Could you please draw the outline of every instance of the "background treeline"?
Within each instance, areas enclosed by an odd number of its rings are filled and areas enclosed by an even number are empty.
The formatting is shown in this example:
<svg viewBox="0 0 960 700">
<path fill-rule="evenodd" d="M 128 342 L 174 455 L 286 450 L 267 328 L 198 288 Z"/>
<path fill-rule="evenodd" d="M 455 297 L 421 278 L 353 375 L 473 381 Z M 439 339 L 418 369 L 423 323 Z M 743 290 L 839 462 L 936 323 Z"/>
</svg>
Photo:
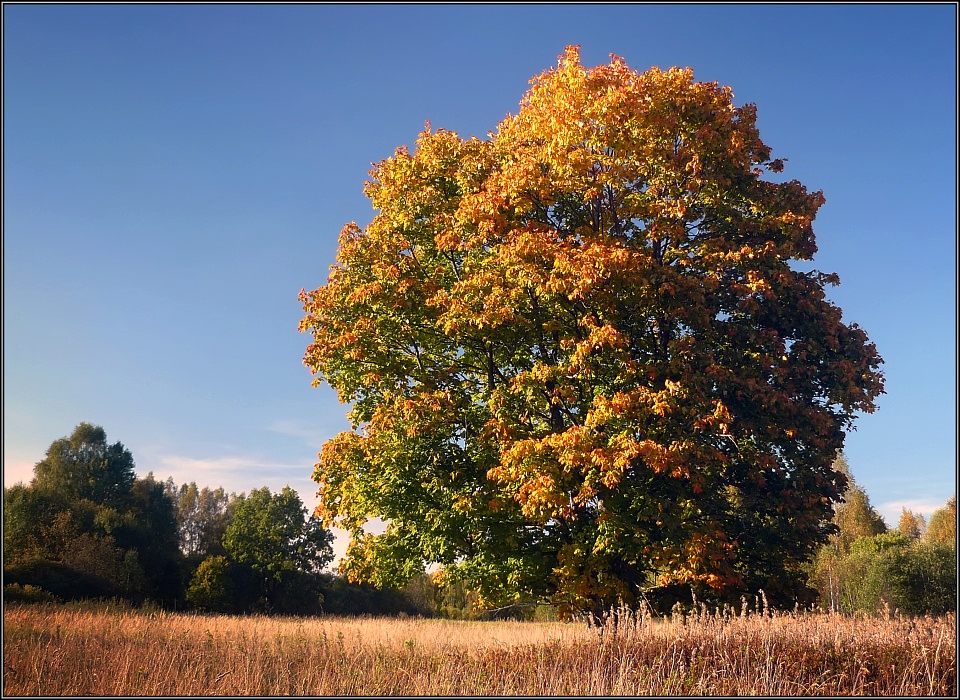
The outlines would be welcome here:
<svg viewBox="0 0 960 700">
<path fill-rule="evenodd" d="M 553 609 L 530 600 L 496 611 L 479 609 L 477 592 L 440 572 L 415 576 L 401 591 L 353 584 L 325 570 L 333 559 L 332 535 L 307 511 L 296 492 L 286 486 L 276 494 L 265 487 L 240 495 L 217 488 L 135 477 L 133 456 L 120 443 L 108 444 L 103 428 L 83 423 L 68 437 L 55 441 L 35 468 L 33 481 L 4 489 L 4 600 L 73 600 L 93 598 L 120 599 L 136 605 L 149 601 L 170 608 L 236 613 L 423 615 L 465 619 L 554 619 Z M 922 516 L 904 510 L 897 529 L 888 530 L 841 455 L 834 466 L 849 478 L 843 502 L 835 506 L 835 532 L 810 563 L 808 575 L 822 608 L 844 612 L 875 612 L 886 607 L 910 614 L 937 614 L 956 609 L 956 498 L 934 513 L 927 524 Z"/>
<path fill-rule="evenodd" d="M 288 487 L 275 494 L 265 487 L 241 495 L 211 488 L 135 476 L 133 455 L 120 443 L 109 444 L 103 428 L 83 422 L 69 437 L 55 441 L 35 468 L 33 481 L 4 489 L 4 600 L 41 600 L 118 599 L 136 605 L 149 601 L 164 607 L 222 612 L 269 612 L 293 614 L 429 614 L 402 592 L 352 584 L 324 570 L 333 558 L 332 535 L 310 516 L 296 492 Z"/>
<path fill-rule="evenodd" d="M 854 480 L 845 456 L 840 455 L 833 466 L 849 478 L 843 502 L 835 507 L 834 523 L 837 529 L 828 543 L 820 548 L 810 566 L 810 584 L 819 592 L 819 605 L 825 609 L 849 613 L 860 611 L 873 612 L 886 608 L 910 614 L 943 613 L 957 608 L 956 497 L 950 498 L 944 506 L 932 514 L 928 524 L 921 515 L 904 509 L 896 529 L 888 529 L 879 513 L 873 508 L 866 493 Z"/>
</svg>

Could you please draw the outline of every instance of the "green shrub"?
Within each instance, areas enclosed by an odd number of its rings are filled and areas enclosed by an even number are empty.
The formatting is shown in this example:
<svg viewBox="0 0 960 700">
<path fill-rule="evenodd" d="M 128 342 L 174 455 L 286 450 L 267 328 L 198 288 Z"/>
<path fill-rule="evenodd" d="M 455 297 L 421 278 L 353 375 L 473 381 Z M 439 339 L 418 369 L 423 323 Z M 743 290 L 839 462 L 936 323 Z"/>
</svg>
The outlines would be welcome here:
<svg viewBox="0 0 960 700">
<path fill-rule="evenodd" d="M 956 549 L 950 545 L 936 544 L 917 544 L 902 551 L 900 556 L 893 557 L 886 572 L 889 577 L 890 605 L 910 614 L 942 614 L 957 608 Z"/>
<path fill-rule="evenodd" d="M 556 607 L 551 605 L 538 604 L 534 609 L 532 619 L 537 622 L 555 622 L 560 620 Z"/>
<path fill-rule="evenodd" d="M 44 590 L 63 600 L 77 600 L 95 598 L 104 599 L 118 597 L 123 593 L 113 582 L 89 572 L 80 571 L 63 563 L 41 559 L 33 559 L 4 569 L 4 582 L 10 584 L 30 585 Z"/>
<path fill-rule="evenodd" d="M 851 544 L 849 553 L 843 554 L 829 547 L 823 548 L 813 563 L 811 581 L 820 591 L 822 605 L 834 607 L 842 612 L 877 612 L 888 606 L 912 615 L 939 614 L 956 609 L 956 553 L 954 547 L 917 541 L 898 532 L 890 532 L 870 537 L 861 537 Z"/>
<path fill-rule="evenodd" d="M 430 611 L 419 607 L 401 591 L 388 588 L 377 588 L 368 584 L 353 584 L 338 576 L 325 575 L 322 579 L 323 601 L 323 613 L 337 615 L 375 615 L 380 616 L 409 615 L 430 616 Z"/>
<path fill-rule="evenodd" d="M 197 609 L 218 612 L 232 612 L 237 607 L 232 584 L 229 576 L 230 564 L 224 556 L 212 556 L 202 561 L 194 573 L 187 590 L 186 595 L 187 601 Z"/>
<path fill-rule="evenodd" d="M 5 603 L 17 602 L 36 603 L 61 602 L 59 598 L 39 587 L 28 584 L 22 585 L 15 583 L 4 586 L 3 599 Z"/>
<path fill-rule="evenodd" d="M 204 611 L 240 613 L 263 609 L 257 577 L 249 567 L 231 561 L 226 557 L 218 555 L 205 558 L 193 574 L 186 592 L 186 600 L 193 607 Z"/>
</svg>

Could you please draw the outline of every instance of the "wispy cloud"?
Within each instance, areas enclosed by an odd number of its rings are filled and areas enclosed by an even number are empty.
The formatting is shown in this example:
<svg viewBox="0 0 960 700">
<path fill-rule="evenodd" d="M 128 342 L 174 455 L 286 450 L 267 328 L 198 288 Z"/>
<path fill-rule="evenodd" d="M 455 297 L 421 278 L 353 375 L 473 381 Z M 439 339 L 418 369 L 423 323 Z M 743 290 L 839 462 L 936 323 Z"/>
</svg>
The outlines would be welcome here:
<svg viewBox="0 0 960 700">
<path fill-rule="evenodd" d="M 297 420 L 275 420 L 268 427 L 269 431 L 282 435 L 299 439 L 311 447 L 318 450 L 331 435 L 330 430 L 324 430 Z"/>
<path fill-rule="evenodd" d="M 877 505 L 877 510 L 884 518 L 888 524 L 895 527 L 899 521 L 902 511 L 904 508 L 927 518 L 936 510 L 945 505 L 946 499 L 938 500 L 926 498 L 920 498 L 918 499 L 904 499 L 888 501 Z"/>
<path fill-rule="evenodd" d="M 197 458 L 178 455 L 161 455 L 158 460 L 162 468 L 182 472 L 252 472 L 294 470 L 304 470 L 304 465 L 300 463 L 279 463 L 248 456 L 223 456 L 208 458 Z"/>
<path fill-rule="evenodd" d="M 267 485 L 273 492 L 287 485 L 297 490 L 306 506 L 311 509 L 315 504 L 316 486 L 310 481 L 311 467 L 310 462 L 280 462 L 249 455 L 226 455 L 206 457 L 199 457 L 175 454 L 162 454 L 151 460 L 152 470 L 158 478 L 165 479 L 169 476 L 178 484 L 196 482 L 199 486 L 222 487 L 228 491 L 245 492 Z"/>
</svg>

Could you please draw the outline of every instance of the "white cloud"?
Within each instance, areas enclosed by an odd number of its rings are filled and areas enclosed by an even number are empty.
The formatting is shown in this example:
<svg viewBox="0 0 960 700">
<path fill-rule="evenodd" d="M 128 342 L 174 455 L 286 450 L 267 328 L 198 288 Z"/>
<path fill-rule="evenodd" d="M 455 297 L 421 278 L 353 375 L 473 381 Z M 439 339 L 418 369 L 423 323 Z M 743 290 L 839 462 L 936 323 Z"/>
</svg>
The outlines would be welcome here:
<svg viewBox="0 0 960 700">
<path fill-rule="evenodd" d="M 896 527 L 899 521 L 903 508 L 922 515 L 928 520 L 932 513 L 945 505 L 947 499 L 937 500 L 926 498 L 924 499 L 903 499 L 884 502 L 876 507 L 877 511 L 882 515 L 889 526 Z"/>
<path fill-rule="evenodd" d="M 312 467 L 309 461 L 291 463 L 273 461 L 255 456 L 233 454 L 209 457 L 197 457 L 174 454 L 162 454 L 146 462 L 157 479 L 163 480 L 171 476 L 176 484 L 195 482 L 201 487 L 206 486 L 213 488 L 222 487 L 229 492 L 247 492 L 265 485 L 275 492 L 288 485 L 298 492 L 305 506 L 312 510 L 316 503 L 316 487 L 310 479 Z M 139 472 L 145 471 L 142 467 Z"/>
<path fill-rule="evenodd" d="M 225 456 L 210 458 L 196 458 L 178 455 L 161 455 L 158 460 L 162 468 L 179 472 L 236 472 L 270 470 L 302 470 L 306 467 L 302 464 L 278 463 L 247 456 Z"/>
</svg>

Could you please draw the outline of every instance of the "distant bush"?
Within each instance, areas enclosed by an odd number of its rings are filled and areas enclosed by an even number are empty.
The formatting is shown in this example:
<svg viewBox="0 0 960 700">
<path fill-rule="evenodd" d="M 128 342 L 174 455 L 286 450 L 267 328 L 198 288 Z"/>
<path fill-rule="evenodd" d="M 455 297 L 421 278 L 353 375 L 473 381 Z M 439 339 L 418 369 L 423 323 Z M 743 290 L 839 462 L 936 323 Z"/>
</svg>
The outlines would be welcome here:
<svg viewBox="0 0 960 700">
<path fill-rule="evenodd" d="M 416 604 L 410 597 L 399 590 L 388 588 L 377 588 L 368 584 L 354 584 L 339 576 L 323 575 L 322 580 L 323 601 L 322 609 L 325 614 L 340 615 L 364 615 L 385 616 L 408 615 L 431 616 L 431 611 Z"/>
<path fill-rule="evenodd" d="M 272 592 L 270 604 L 270 611 L 275 613 L 295 615 L 313 615 L 322 613 L 325 597 L 323 591 L 323 579 L 318 575 L 300 571 L 289 571 L 284 573 L 276 587 Z"/>
<path fill-rule="evenodd" d="M 256 578 L 249 568 L 231 561 L 225 557 L 217 555 L 204 559 L 197 568 L 187 589 L 186 598 L 188 603 L 199 610 L 214 612 L 228 612 L 232 613 L 249 612 L 255 609 L 258 603 L 258 590 Z"/>
<path fill-rule="evenodd" d="M 220 612 L 227 612 L 232 611 L 234 604 L 231 589 L 231 584 L 228 574 L 229 564 L 224 556 L 212 556 L 202 561 L 195 571 L 186 593 L 186 599 L 193 606 L 199 609 Z"/>
<path fill-rule="evenodd" d="M 536 622 L 552 622 L 559 621 L 559 617 L 558 612 L 555 606 L 539 604 L 533 610 L 532 620 Z"/>
<path fill-rule="evenodd" d="M 36 603 L 57 602 L 61 602 L 58 597 L 38 587 L 29 584 L 23 585 L 15 583 L 4 586 L 3 599 L 5 603 L 18 602 Z"/>
<path fill-rule="evenodd" d="M 121 596 L 122 592 L 119 587 L 109 580 L 91 573 L 78 570 L 63 563 L 41 559 L 35 559 L 4 568 L 4 581 L 8 584 L 30 585 L 44 590 L 64 600 L 77 600 L 87 598 L 113 598 Z"/>
<path fill-rule="evenodd" d="M 918 544 L 904 550 L 902 555 L 894 558 L 886 572 L 890 581 L 890 604 L 904 612 L 917 615 L 928 614 L 942 614 L 957 608 L 956 547 L 944 544 Z"/>
</svg>

